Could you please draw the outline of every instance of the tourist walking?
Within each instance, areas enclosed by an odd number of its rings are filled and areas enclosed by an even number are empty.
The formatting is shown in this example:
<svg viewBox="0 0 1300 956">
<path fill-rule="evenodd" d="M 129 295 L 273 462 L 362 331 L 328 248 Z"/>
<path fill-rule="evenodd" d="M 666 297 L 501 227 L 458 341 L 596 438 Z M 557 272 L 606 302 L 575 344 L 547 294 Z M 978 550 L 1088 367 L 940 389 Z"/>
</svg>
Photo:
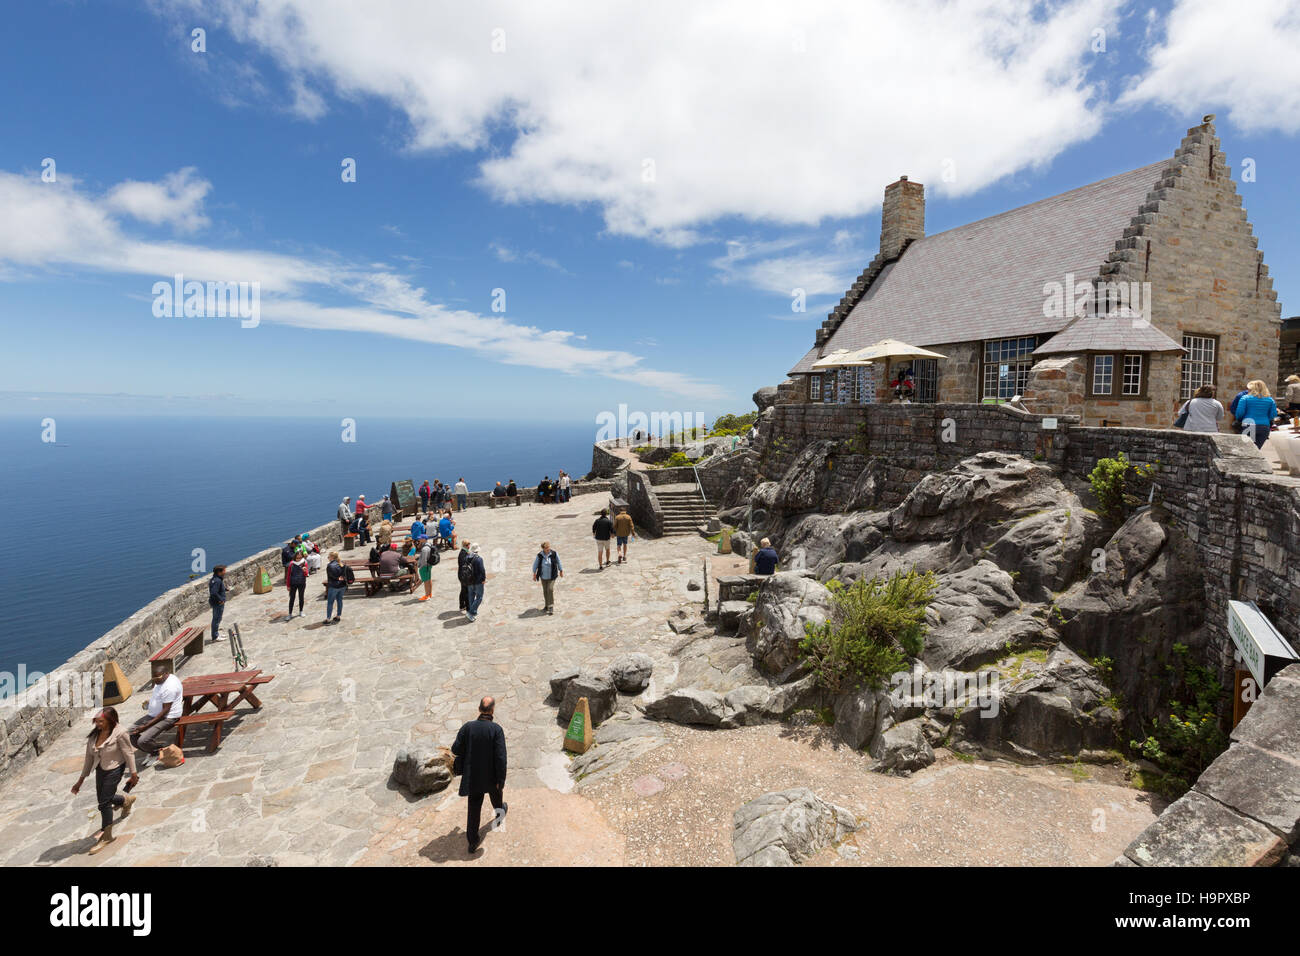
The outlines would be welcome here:
<svg viewBox="0 0 1300 956">
<path fill-rule="evenodd" d="M 1286 382 L 1285 399 L 1287 403 L 1287 411 L 1289 415 L 1293 417 L 1300 414 L 1300 375 L 1292 374 L 1286 378 Z"/>
<path fill-rule="evenodd" d="M 458 480 L 455 486 L 455 492 L 458 510 L 463 511 L 467 509 L 468 505 L 468 498 L 469 490 L 462 476 Z"/>
<path fill-rule="evenodd" d="M 146 754 L 136 765 L 144 770 L 161 749 L 158 738 L 172 728 L 183 714 L 183 685 L 179 677 L 169 671 L 168 666 L 161 662 L 155 662 L 151 668 L 151 681 L 154 688 L 146 705 L 146 714 L 130 729 L 130 737 L 133 744 Z"/>
<path fill-rule="evenodd" d="M 1183 429 L 1190 432 L 1218 432 L 1220 422 L 1225 414 L 1222 404 L 1215 399 L 1215 390 L 1213 386 L 1201 385 L 1180 409 L 1178 418 L 1183 421 Z"/>
<path fill-rule="evenodd" d="M 506 815 L 508 807 L 504 800 L 504 788 L 507 772 L 507 753 L 504 731 L 494 720 L 495 699 L 484 695 L 479 704 L 478 718 L 462 725 L 451 748 L 454 758 L 453 772 L 461 775 L 459 794 L 468 798 L 466 830 L 469 854 L 476 852 L 480 844 L 480 822 L 483 799 L 486 794 L 496 814 L 494 822 L 499 823 Z"/>
<path fill-rule="evenodd" d="M 304 612 L 305 589 L 309 572 L 309 566 L 305 554 L 300 552 L 290 563 L 286 569 L 286 585 L 288 589 L 289 604 L 287 620 L 291 620 L 293 616 L 293 609 L 295 597 L 297 598 L 300 617 Z"/>
<path fill-rule="evenodd" d="M 1242 434 L 1252 438 L 1257 448 L 1261 449 L 1268 438 L 1272 424 L 1277 415 L 1277 407 L 1266 384 L 1261 380 L 1253 380 L 1247 384 L 1247 394 L 1239 399 L 1236 406 L 1235 417 Z"/>
<path fill-rule="evenodd" d="M 432 567 L 440 562 L 440 556 L 435 542 L 426 536 L 421 535 L 416 542 L 420 548 L 418 564 L 418 573 L 424 587 L 424 596 L 418 600 L 422 601 L 428 601 L 432 594 L 431 571 Z"/>
<path fill-rule="evenodd" d="M 462 582 L 467 585 L 466 598 L 466 612 L 468 621 L 472 623 L 476 620 L 484 594 L 484 586 L 486 578 L 485 566 L 477 544 L 471 544 L 469 550 L 469 557 L 461 567 L 460 572 Z"/>
<path fill-rule="evenodd" d="M 621 508 L 618 515 L 613 521 L 613 528 L 616 540 L 617 558 L 617 563 L 625 563 L 627 558 L 627 550 L 628 542 L 634 531 L 634 522 L 625 508 Z"/>
<path fill-rule="evenodd" d="M 755 552 L 753 573 L 761 575 L 771 575 L 775 573 L 779 560 L 779 555 L 772 547 L 769 539 L 765 537 L 760 542 L 760 549 Z"/>
<path fill-rule="evenodd" d="M 115 807 L 122 807 L 122 820 L 129 814 L 137 797 L 128 793 L 139 781 L 134 752 L 127 730 L 119 721 L 115 707 L 107 706 L 92 717 L 92 729 L 87 738 L 85 756 L 81 775 L 71 788 L 71 794 L 76 795 L 93 768 L 95 775 L 96 793 L 102 828 L 94 834 L 95 844 L 88 850 L 91 855 L 99 853 L 114 841 L 112 813 Z M 118 794 L 117 790 L 124 773 L 128 774 L 127 795 Z"/>
<path fill-rule="evenodd" d="M 466 611 L 468 604 L 468 585 L 466 576 L 462 570 L 471 555 L 470 548 L 471 542 L 466 540 L 462 542 L 457 559 L 458 566 L 457 577 L 459 584 L 459 610 Z"/>
<path fill-rule="evenodd" d="M 347 533 L 349 526 L 353 520 L 354 515 L 350 507 L 351 498 L 345 496 L 337 510 L 337 516 L 341 524 L 342 532 Z"/>
<path fill-rule="evenodd" d="M 535 558 L 532 568 L 534 581 L 541 581 L 544 600 L 543 610 L 548 614 L 553 615 L 554 611 L 554 586 L 557 579 L 563 576 L 563 570 L 558 554 L 552 550 L 548 541 L 543 541 L 540 546 L 541 550 Z"/>
<path fill-rule="evenodd" d="M 598 560 L 598 570 L 612 563 L 610 559 L 610 540 L 614 530 L 613 524 L 608 515 L 608 509 L 602 509 L 599 516 L 593 524 L 592 531 L 596 544 Z"/>
<path fill-rule="evenodd" d="M 571 480 L 566 472 L 560 470 L 558 483 L 559 485 L 559 492 L 557 500 L 567 503 L 570 499 Z"/>
<path fill-rule="evenodd" d="M 221 640 L 220 633 L 220 626 L 228 593 L 226 584 L 224 580 L 226 565 L 217 565 L 214 569 L 209 582 L 209 603 L 212 611 L 211 634 L 212 640 L 217 641 Z"/>
<path fill-rule="evenodd" d="M 428 480 L 425 479 L 419 490 L 419 494 L 421 511 L 426 512 L 429 510 L 429 502 L 431 494 L 431 488 Z"/>
</svg>

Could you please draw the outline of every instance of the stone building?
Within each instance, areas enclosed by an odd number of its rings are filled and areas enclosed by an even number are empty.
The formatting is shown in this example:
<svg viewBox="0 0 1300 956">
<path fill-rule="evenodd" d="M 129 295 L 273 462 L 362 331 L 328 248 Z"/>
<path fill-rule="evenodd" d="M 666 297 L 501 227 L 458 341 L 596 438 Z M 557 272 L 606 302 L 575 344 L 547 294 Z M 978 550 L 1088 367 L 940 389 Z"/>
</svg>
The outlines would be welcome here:
<svg viewBox="0 0 1300 956">
<path fill-rule="evenodd" d="M 1084 423 L 1167 427 L 1182 401 L 1201 383 L 1233 390 L 1255 378 L 1273 385 L 1296 369 L 1279 367 L 1281 309 L 1210 117 L 1188 131 L 1172 158 L 935 235 L 926 237 L 924 187 L 903 177 L 885 188 L 879 252 L 817 331 L 814 347 L 792 368 L 782 402 L 866 402 L 891 400 L 899 373 L 909 372 L 916 402 L 998 402 L 1020 395 L 1033 412 L 1079 415 Z M 813 364 L 861 349 L 888 337 L 941 352 L 946 358 L 877 363 L 869 368 L 816 368 Z"/>
</svg>

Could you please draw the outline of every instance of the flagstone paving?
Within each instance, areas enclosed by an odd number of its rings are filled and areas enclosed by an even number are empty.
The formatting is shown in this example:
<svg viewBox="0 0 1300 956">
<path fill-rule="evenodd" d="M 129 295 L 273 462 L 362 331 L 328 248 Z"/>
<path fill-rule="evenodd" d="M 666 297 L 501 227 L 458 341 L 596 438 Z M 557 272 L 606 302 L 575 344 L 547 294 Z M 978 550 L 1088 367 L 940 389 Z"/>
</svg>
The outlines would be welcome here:
<svg viewBox="0 0 1300 956">
<path fill-rule="evenodd" d="M 1115 782 L 1079 782 L 1056 768 L 1019 768 L 945 761 L 907 780 L 868 773 L 863 756 L 833 744 L 824 732 L 769 726 L 721 732 L 662 725 L 663 733 L 608 752 L 619 760 L 574 787 L 554 705 L 546 703 L 549 675 L 567 665 L 601 666 L 630 649 L 649 653 L 657 665 L 649 695 L 677 668 L 667 652 L 678 640 L 665 623 L 673 611 L 702 601 L 686 584 L 701 579 L 706 555 L 712 575 L 732 573 L 745 563 L 696 536 L 634 540 L 627 565 L 596 571 L 589 527 L 601 500 L 576 499 L 566 505 L 472 510 L 458 517 L 458 532 L 481 544 L 489 575 L 480 617 L 471 625 L 458 610 L 454 554 L 435 567 L 433 600 L 406 594 L 347 599 L 341 625 L 324 626 L 323 587 L 313 574 L 306 617 L 286 620 L 282 587 L 267 595 L 237 594 L 228 604 L 224 622 L 240 624 L 251 665 L 277 676 L 259 692 L 265 706 L 229 721 L 220 750 L 206 754 L 207 729 L 193 729 L 181 768 L 143 770 L 136 808 L 108 851 L 86 857 L 97 822 L 92 779 L 75 798 L 68 792 L 80 769 L 84 738 L 76 727 L 0 787 L 0 865 L 201 865 L 210 864 L 421 865 L 453 863 L 527 865 L 730 863 L 731 814 L 740 804 L 768 790 L 808 784 L 872 822 L 839 856 L 828 850 L 822 862 L 1107 863 L 1156 815 L 1146 796 Z M 508 818 L 473 858 L 465 854 L 464 805 L 454 788 L 415 800 L 388 781 L 395 753 L 402 744 L 449 744 L 483 694 L 494 694 L 509 747 Z M 554 616 L 545 616 L 528 568 L 543 536 L 558 550 L 565 568 Z M 181 675 L 230 671 L 228 644 L 211 642 Z M 143 671 L 129 676 L 138 690 L 119 710 L 132 721 L 145 700 Z M 1092 830 L 1101 807 L 1104 828 Z"/>
</svg>

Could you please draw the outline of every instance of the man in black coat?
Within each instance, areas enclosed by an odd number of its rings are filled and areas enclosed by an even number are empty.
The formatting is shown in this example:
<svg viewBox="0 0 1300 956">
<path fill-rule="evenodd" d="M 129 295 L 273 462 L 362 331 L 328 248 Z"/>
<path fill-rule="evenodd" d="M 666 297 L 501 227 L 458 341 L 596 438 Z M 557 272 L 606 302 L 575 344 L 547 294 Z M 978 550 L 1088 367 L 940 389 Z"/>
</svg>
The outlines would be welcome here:
<svg viewBox="0 0 1300 956">
<path fill-rule="evenodd" d="M 467 836 L 469 852 L 474 854 L 480 843 L 479 831 L 482 802 L 485 794 L 489 797 L 494 810 L 498 811 L 498 819 L 503 819 L 509 807 L 502 798 L 507 769 L 507 755 L 504 731 L 493 720 L 495 701 L 491 696 L 484 696 L 480 702 L 478 719 L 462 724 L 451 750 L 455 758 L 455 768 L 461 775 L 459 794 L 468 798 Z"/>
</svg>

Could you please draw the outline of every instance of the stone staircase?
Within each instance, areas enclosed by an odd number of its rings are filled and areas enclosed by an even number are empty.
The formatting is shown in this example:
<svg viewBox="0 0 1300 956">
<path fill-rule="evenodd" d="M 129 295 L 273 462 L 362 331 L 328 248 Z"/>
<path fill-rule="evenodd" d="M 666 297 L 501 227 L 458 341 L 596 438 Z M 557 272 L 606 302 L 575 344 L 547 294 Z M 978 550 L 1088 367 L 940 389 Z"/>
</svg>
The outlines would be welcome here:
<svg viewBox="0 0 1300 956">
<path fill-rule="evenodd" d="M 663 532 L 664 536 L 682 534 L 697 533 L 699 526 L 715 515 L 715 507 L 702 499 L 698 490 L 666 490 L 656 489 L 656 495 L 663 513 Z"/>
</svg>

